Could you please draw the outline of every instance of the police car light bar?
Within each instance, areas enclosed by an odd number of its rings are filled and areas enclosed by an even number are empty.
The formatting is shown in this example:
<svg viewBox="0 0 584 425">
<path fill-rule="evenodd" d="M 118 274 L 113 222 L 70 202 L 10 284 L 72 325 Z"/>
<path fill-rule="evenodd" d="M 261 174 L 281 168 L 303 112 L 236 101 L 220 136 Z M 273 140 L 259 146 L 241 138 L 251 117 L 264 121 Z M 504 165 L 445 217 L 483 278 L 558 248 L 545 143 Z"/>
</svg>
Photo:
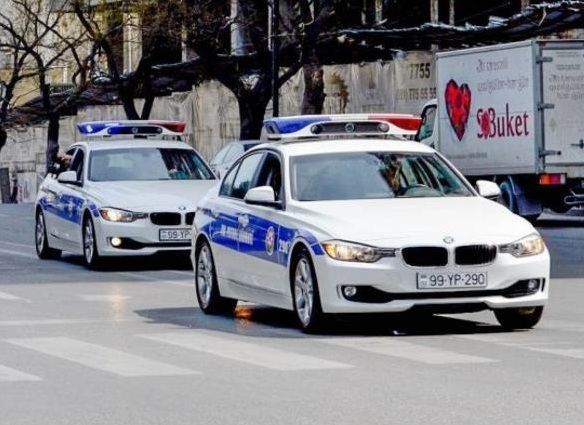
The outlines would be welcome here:
<svg viewBox="0 0 584 425">
<path fill-rule="evenodd" d="M 183 134 L 186 124 L 178 121 L 146 120 L 122 120 L 120 121 L 107 121 L 85 122 L 78 124 L 78 129 L 81 134 L 90 137 L 102 137 L 122 135 L 135 136 L 153 136 L 157 135 L 178 136 Z"/>
<path fill-rule="evenodd" d="M 387 136 L 387 135 L 412 136 L 416 134 L 421 122 L 421 117 L 409 114 L 398 114 L 389 113 L 385 114 L 353 114 L 331 115 L 314 115 L 294 116 L 268 119 L 263 122 L 269 139 L 275 140 L 284 139 L 313 138 L 321 136 L 346 135 Z"/>
</svg>

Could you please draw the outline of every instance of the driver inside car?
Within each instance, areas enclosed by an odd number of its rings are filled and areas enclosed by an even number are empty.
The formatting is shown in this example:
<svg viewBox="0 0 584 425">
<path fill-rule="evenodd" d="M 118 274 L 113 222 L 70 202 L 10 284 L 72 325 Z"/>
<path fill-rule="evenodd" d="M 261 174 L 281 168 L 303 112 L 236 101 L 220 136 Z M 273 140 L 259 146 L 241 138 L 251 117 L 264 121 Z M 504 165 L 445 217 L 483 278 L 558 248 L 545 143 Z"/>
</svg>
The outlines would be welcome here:
<svg viewBox="0 0 584 425">
<path fill-rule="evenodd" d="M 396 155 L 392 155 L 388 158 L 386 158 L 383 164 L 383 168 L 381 171 L 384 178 L 387 182 L 392 191 L 397 195 L 402 188 L 400 183 L 401 177 L 400 173 L 401 171 L 401 161 Z"/>
</svg>

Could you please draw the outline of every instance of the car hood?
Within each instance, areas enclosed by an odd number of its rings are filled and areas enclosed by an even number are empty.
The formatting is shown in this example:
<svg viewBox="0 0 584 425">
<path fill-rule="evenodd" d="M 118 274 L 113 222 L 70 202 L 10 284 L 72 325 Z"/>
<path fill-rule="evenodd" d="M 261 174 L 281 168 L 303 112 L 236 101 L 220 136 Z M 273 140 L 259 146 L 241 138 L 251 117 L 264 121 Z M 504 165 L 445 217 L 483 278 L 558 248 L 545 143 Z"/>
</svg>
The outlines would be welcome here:
<svg viewBox="0 0 584 425">
<path fill-rule="evenodd" d="M 90 191 L 101 206 L 105 206 L 143 212 L 162 211 L 175 211 L 180 206 L 186 207 L 189 211 L 193 211 L 197 203 L 207 192 L 211 188 L 217 184 L 217 180 L 166 180 L 160 181 L 104 182 L 93 182 Z"/>
<path fill-rule="evenodd" d="M 297 214 L 305 220 L 328 233 L 332 238 L 365 243 L 378 246 L 397 247 L 414 243 L 443 243 L 445 238 L 453 238 L 456 245 L 466 243 L 507 243 L 536 232 L 532 225 L 522 218 L 514 214 L 498 203 L 479 197 L 449 197 L 447 198 L 407 198 L 349 201 L 304 202 L 299 204 Z"/>
</svg>

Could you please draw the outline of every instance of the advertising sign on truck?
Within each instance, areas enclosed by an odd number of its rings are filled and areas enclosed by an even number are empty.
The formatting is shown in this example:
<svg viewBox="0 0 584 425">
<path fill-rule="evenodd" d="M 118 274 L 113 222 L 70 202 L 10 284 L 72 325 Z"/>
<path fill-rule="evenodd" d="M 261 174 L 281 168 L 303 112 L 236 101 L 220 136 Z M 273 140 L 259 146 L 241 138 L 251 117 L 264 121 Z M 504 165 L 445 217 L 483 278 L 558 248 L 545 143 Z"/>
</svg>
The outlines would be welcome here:
<svg viewBox="0 0 584 425">
<path fill-rule="evenodd" d="M 584 205 L 584 120 L 580 116 L 584 108 L 584 42 L 567 40 L 547 41 L 528 40 L 528 41 L 440 53 L 436 55 L 437 98 L 426 105 L 422 114 L 422 123 L 417 139 L 438 149 L 472 180 L 488 178 L 500 184 L 503 200 L 511 210 L 532 220 L 536 219 L 546 206 L 562 213 L 574 206 Z"/>
</svg>

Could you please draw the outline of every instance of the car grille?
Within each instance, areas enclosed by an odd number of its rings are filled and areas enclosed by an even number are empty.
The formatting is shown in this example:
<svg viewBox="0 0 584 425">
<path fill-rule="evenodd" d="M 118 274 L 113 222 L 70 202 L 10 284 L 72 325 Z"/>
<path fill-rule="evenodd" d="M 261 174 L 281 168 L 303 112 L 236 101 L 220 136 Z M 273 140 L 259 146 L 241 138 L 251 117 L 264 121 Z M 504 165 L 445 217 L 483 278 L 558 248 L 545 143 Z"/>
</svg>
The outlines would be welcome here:
<svg viewBox="0 0 584 425">
<path fill-rule="evenodd" d="M 438 247 L 409 247 L 401 250 L 403 259 L 407 265 L 418 267 L 435 267 L 448 265 L 448 252 L 446 248 Z"/>
<path fill-rule="evenodd" d="M 156 213 L 151 213 L 150 216 L 151 222 L 156 225 L 165 226 L 173 226 L 181 224 L 181 213 L 163 212 L 158 212 Z"/>
<path fill-rule="evenodd" d="M 493 245 L 469 245 L 467 246 L 460 246 L 455 249 L 455 261 L 457 265 L 477 265 L 488 264 L 494 261 L 497 253 L 497 248 Z"/>
<path fill-rule="evenodd" d="M 188 225 L 192 225 L 194 220 L 195 214 L 195 212 L 187 212 L 185 216 L 185 224 Z"/>
</svg>

